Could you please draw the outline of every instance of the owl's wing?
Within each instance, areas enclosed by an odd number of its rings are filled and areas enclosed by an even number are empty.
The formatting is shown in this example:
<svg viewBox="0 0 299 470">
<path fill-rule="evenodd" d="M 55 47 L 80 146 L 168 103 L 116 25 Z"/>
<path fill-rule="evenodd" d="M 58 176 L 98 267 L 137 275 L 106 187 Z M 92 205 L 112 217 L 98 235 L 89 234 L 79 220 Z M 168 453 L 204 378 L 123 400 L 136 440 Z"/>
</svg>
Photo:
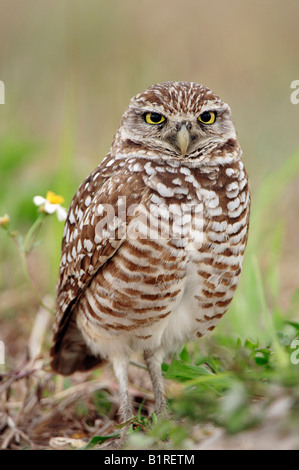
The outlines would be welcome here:
<svg viewBox="0 0 299 470">
<path fill-rule="evenodd" d="M 126 208 L 141 201 L 145 189 L 141 179 L 134 178 L 134 187 L 127 184 L 131 174 L 127 167 L 121 168 L 119 164 L 109 165 L 115 161 L 109 155 L 80 186 L 70 206 L 63 235 L 61 259 L 56 294 L 57 301 L 55 321 L 53 329 L 54 334 L 53 343 L 50 354 L 52 358 L 51 364 L 54 371 L 67 375 L 77 370 L 87 370 L 103 360 L 93 356 L 87 347 L 72 315 L 77 303 L 97 272 L 115 253 L 124 242 L 126 226 L 128 222 Z"/>
</svg>

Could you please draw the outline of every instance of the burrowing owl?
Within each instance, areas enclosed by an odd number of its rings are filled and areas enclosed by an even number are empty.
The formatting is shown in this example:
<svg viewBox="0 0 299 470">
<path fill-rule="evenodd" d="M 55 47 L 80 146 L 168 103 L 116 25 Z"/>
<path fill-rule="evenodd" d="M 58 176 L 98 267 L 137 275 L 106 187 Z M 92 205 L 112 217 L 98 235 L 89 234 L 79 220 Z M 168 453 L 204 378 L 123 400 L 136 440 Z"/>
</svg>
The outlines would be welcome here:
<svg viewBox="0 0 299 470">
<path fill-rule="evenodd" d="M 168 82 L 152 86 L 132 99 L 123 116 L 109 152 L 101 163 L 80 186 L 70 206 L 63 236 L 62 253 L 57 291 L 57 311 L 54 329 L 54 342 L 51 350 L 53 371 L 66 375 L 89 369 L 107 359 L 111 361 L 120 387 L 120 416 L 125 421 L 132 416 L 132 407 L 128 392 L 128 364 L 131 351 L 142 351 L 153 385 L 157 414 L 163 411 L 165 404 L 161 367 L 163 358 L 191 338 L 199 338 L 212 330 L 228 308 L 238 284 L 247 239 L 250 207 L 250 189 L 229 107 L 209 89 L 199 84 L 182 82 Z"/>
</svg>

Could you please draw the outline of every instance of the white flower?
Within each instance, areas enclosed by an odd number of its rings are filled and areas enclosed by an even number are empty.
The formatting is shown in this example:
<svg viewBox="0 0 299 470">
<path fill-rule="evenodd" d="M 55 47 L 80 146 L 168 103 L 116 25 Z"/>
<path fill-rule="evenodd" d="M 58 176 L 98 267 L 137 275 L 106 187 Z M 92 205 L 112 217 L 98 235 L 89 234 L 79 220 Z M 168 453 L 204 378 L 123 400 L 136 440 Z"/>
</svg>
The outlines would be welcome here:
<svg viewBox="0 0 299 470">
<path fill-rule="evenodd" d="M 48 190 L 46 198 L 37 195 L 32 199 L 35 205 L 40 207 L 40 211 L 49 214 L 53 214 L 55 211 L 59 221 L 64 221 L 67 216 L 67 210 L 60 205 L 65 201 L 62 197 Z"/>
</svg>

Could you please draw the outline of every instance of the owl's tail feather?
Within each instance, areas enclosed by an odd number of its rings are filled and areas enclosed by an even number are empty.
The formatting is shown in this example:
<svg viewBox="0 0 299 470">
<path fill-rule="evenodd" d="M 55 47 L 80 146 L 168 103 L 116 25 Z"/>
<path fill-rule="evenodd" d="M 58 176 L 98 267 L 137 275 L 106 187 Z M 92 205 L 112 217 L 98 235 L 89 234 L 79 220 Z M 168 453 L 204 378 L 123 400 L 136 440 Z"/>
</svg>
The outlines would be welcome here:
<svg viewBox="0 0 299 470">
<path fill-rule="evenodd" d="M 68 327 L 64 331 L 60 329 L 58 333 L 54 337 L 53 345 L 50 352 L 51 358 L 51 367 L 54 372 L 64 375 L 70 375 L 77 371 L 86 371 L 98 366 L 102 365 L 107 361 L 100 356 L 93 355 L 84 340 L 82 334 L 77 327 L 75 321 L 71 318 L 68 323 Z"/>
</svg>

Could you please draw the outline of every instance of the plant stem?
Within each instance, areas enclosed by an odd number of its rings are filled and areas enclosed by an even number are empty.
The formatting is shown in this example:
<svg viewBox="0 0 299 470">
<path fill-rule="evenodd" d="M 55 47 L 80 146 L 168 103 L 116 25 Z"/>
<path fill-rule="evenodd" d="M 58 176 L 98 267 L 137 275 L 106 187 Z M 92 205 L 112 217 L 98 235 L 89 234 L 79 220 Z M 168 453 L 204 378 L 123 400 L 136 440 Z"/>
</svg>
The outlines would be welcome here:
<svg viewBox="0 0 299 470">
<path fill-rule="evenodd" d="M 33 245 L 34 239 L 39 231 L 44 220 L 45 214 L 41 213 L 33 224 L 28 231 L 24 239 L 18 232 L 14 232 L 8 231 L 9 236 L 13 239 L 16 243 L 21 260 L 22 267 L 25 278 L 34 294 L 36 298 L 41 306 L 52 314 L 54 314 L 53 310 L 48 307 L 43 301 L 37 290 L 34 285 L 28 271 L 27 260 L 27 255 L 31 250 Z"/>
<path fill-rule="evenodd" d="M 30 286 L 36 298 L 41 306 L 52 314 L 54 314 L 53 310 L 48 307 L 43 301 L 41 297 L 33 284 L 32 280 L 29 274 L 28 269 L 26 256 L 26 252 L 23 250 L 19 248 L 19 250 L 23 272 L 26 280 Z"/>
<path fill-rule="evenodd" d="M 23 249 L 26 254 L 30 252 L 31 251 L 34 240 L 34 239 L 37 235 L 41 227 L 45 217 L 45 213 L 41 213 L 34 223 L 33 224 L 28 231 L 26 236 L 25 237 L 23 245 Z"/>
<path fill-rule="evenodd" d="M 257 256 L 253 256 L 253 260 L 254 271 L 256 279 L 257 293 L 265 320 L 266 326 L 272 340 L 273 350 L 276 355 L 277 360 L 281 367 L 285 367 L 288 362 L 285 352 L 281 346 L 278 339 L 274 324 L 273 323 L 273 319 L 271 315 L 268 307 L 261 274 L 258 261 L 256 257 Z"/>
</svg>

